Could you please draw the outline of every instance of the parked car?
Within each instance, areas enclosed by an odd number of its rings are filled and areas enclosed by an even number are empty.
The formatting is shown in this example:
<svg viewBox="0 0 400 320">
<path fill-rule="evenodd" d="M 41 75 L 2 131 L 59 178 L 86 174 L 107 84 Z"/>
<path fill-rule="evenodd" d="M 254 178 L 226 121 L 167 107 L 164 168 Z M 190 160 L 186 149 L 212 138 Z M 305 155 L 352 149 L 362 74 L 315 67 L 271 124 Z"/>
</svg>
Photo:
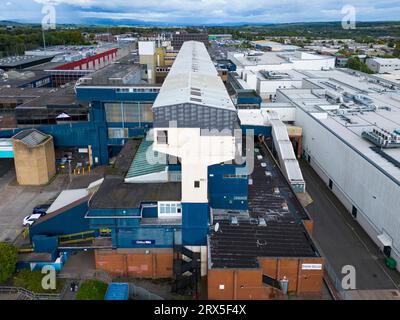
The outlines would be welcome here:
<svg viewBox="0 0 400 320">
<path fill-rule="evenodd" d="M 26 216 L 23 220 L 23 226 L 30 226 L 41 217 L 45 215 L 45 213 L 35 213 L 37 214 L 33 214 Z"/>
<path fill-rule="evenodd" d="M 49 203 L 45 203 L 47 204 L 43 204 L 35 207 L 34 206 L 32 214 L 37 214 L 46 213 L 47 209 L 52 205 Z"/>
</svg>

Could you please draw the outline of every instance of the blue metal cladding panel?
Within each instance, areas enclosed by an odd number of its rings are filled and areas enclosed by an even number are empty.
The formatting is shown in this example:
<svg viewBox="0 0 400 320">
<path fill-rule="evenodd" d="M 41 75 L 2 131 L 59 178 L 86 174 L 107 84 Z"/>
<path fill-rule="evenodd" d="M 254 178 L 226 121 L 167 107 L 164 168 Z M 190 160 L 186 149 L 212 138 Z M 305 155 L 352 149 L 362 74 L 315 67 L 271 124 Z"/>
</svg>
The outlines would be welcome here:
<svg viewBox="0 0 400 320">
<path fill-rule="evenodd" d="M 208 203 L 182 203 L 182 239 L 183 245 L 207 245 L 207 238 L 209 218 L 209 207 Z"/>
<path fill-rule="evenodd" d="M 32 237 L 32 241 L 34 248 L 34 252 L 38 252 L 38 253 L 42 252 L 53 253 L 58 247 L 58 237 L 56 236 L 55 236 L 36 235 Z"/>
<path fill-rule="evenodd" d="M 29 234 L 31 238 L 36 235 L 58 236 L 59 235 L 71 234 L 90 230 L 89 225 L 89 221 L 85 217 L 88 207 L 87 202 L 83 202 L 83 203 L 55 215 L 49 219 L 44 221 L 35 223 L 30 227 Z M 50 212 L 49 216 L 53 215 Z"/>
<path fill-rule="evenodd" d="M 272 127 L 270 126 L 258 126 L 242 125 L 241 127 L 242 131 L 245 131 L 249 129 L 254 130 L 254 136 L 258 136 L 260 134 L 264 135 L 266 137 L 270 137 L 272 134 Z"/>
<path fill-rule="evenodd" d="M 155 205 L 150 207 L 150 206 L 143 207 L 142 212 L 142 217 L 145 218 L 157 218 L 158 216 L 158 209 L 157 205 Z"/>
<path fill-rule="evenodd" d="M 89 102 L 96 101 L 105 101 L 103 102 L 112 101 L 139 101 L 154 102 L 158 94 L 157 92 L 139 92 L 125 93 L 117 92 L 115 88 L 112 87 L 108 88 L 91 88 L 77 87 L 77 99 L 80 101 L 85 101 Z"/>
<path fill-rule="evenodd" d="M 119 248 L 169 248 L 173 247 L 174 243 L 174 228 L 169 227 L 157 226 L 152 227 L 146 227 L 127 229 L 117 229 L 115 233 L 117 241 L 116 242 L 116 246 Z"/>
<path fill-rule="evenodd" d="M 220 209 L 243 210 L 248 210 L 248 204 L 247 199 L 248 195 L 248 177 L 246 176 L 234 178 L 238 171 L 246 171 L 245 166 L 229 165 L 218 165 L 209 166 L 208 171 L 208 180 L 209 200 L 211 208 Z"/>
<path fill-rule="evenodd" d="M 241 98 L 240 94 L 237 99 L 237 103 L 238 105 L 247 104 L 255 104 L 260 105 L 262 101 L 262 99 L 258 96 L 251 97 L 247 96 L 242 96 Z"/>
<path fill-rule="evenodd" d="M 91 144 L 93 159 L 97 158 L 99 162 L 94 164 L 107 165 L 109 160 L 108 154 L 107 137 L 107 129 L 105 125 L 101 125 L 90 122 L 83 122 L 79 123 L 58 125 L 48 125 L 36 127 L 35 128 L 45 133 L 53 136 L 55 147 L 86 147 Z M 20 129 L 6 130 L 0 130 L 0 138 L 9 138 L 21 131 L 30 128 L 18 128 Z"/>
</svg>

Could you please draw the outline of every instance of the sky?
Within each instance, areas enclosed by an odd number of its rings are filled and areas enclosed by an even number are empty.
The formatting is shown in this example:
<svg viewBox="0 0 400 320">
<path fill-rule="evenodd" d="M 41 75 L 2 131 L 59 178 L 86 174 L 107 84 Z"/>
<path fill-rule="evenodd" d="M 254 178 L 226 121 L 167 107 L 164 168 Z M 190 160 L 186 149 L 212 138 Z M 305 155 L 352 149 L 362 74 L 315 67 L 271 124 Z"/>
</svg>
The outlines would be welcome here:
<svg viewBox="0 0 400 320">
<path fill-rule="evenodd" d="M 55 7 L 56 17 L 56 23 L 85 23 L 106 21 L 125 22 L 129 20 L 141 21 L 164 24 L 200 24 L 249 23 L 280 23 L 334 21 L 340 21 L 346 15 L 342 13 L 343 6 L 350 5 L 356 9 L 356 21 L 373 21 L 400 20 L 400 0 L 265 0 L 0 0 L 0 20 L 15 20 L 23 22 L 40 22 L 44 16 L 42 10 L 44 6 L 51 5 Z"/>
</svg>

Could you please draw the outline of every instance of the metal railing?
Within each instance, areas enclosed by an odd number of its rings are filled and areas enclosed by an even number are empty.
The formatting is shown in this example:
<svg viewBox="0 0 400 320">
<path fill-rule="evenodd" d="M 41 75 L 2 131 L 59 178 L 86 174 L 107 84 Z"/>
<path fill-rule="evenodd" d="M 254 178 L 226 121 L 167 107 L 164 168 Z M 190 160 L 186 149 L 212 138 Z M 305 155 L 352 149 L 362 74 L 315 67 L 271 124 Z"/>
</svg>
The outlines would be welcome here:
<svg viewBox="0 0 400 320">
<path fill-rule="evenodd" d="M 129 283 L 129 296 L 135 300 L 164 300 L 163 298 L 157 295 L 152 293 L 147 290 L 132 283 Z"/>
<path fill-rule="evenodd" d="M 18 300 L 20 300 L 20 298 L 24 300 L 61 300 L 62 294 L 63 293 L 57 294 L 35 293 L 26 289 L 21 287 L 5 286 L 0 286 L 0 293 L 3 294 L 17 294 L 19 295 Z M 64 292 L 65 288 L 65 286 L 63 290 Z"/>
</svg>

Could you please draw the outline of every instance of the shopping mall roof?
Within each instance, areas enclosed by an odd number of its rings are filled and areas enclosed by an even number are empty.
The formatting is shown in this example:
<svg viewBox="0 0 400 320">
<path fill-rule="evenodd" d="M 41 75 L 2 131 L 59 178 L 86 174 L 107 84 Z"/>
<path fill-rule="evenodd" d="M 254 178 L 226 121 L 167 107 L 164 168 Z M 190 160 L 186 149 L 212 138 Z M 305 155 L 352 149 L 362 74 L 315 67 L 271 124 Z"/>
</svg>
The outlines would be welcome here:
<svg viewBox="0 0 400 320">
<path fill-rule="evenodd" d="M 196 41 L 188 41 L 183 44 L 167 77 L 166 78 L 154 104 L 153 108 L 165 106 L 177 105 L 186 103 L 191 104 L 202 105 L 221 109 L 236 110 L 216 69 L 210 57 L 204 44 Z"/>
</svg>

